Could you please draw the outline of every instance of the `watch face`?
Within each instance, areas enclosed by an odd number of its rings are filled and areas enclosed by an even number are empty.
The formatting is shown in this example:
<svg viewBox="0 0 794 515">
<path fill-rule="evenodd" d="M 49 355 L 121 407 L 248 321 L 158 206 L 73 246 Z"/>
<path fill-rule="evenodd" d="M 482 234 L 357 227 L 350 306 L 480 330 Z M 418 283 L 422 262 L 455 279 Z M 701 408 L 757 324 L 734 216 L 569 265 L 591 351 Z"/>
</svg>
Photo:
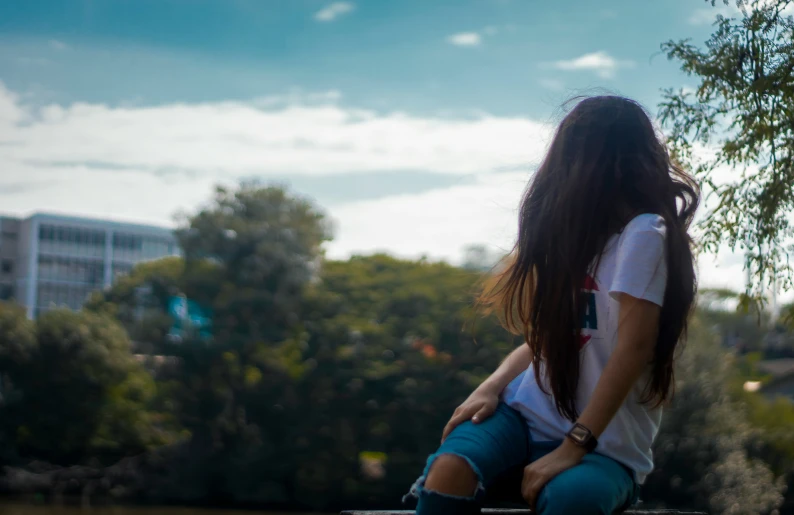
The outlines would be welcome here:
<svg viewBox="0 0 794 515">
<path fill-rule="evenodd" d="M 589 435 L 588 431 L 584 428 L 579 426 L 575 426 L 570 433 L 571 437 L 576 441 L 580 443 L 585 443 Z"/>
</svg>

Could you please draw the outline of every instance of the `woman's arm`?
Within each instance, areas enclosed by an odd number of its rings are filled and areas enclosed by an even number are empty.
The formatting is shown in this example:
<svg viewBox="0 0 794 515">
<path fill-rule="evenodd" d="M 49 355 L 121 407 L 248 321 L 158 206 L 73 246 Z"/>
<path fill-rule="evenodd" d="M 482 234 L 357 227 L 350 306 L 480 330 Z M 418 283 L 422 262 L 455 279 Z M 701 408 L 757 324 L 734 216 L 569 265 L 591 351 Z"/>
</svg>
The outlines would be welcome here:
<svg viewBox="0 0 794 515">
<path fill-rule="evenodd" d="M 595 437 L 599 437 L 607 427 L 636 383 L 641 377 L 654 357 L 660 312 L 659 306 L 648 301 L 637 299 L 626 294 L 622 294 L 620 302 L 620 316 L 617 345 L 603 371 L 590 400 L 577 421 L 590 430 Z"/>
<path fill-rule="evenodd" d="M 531 361 L 529 348 L 526 344 L 522 344 L 508 355 L 500 365 L 477 389 L 494 392 L 498 395 L 501 394 L 505 387 L 517 377 L 522 372 L 528 369 Z"/>
<path fill-rule="evenodd" d="M 522 345 L 509 354 L 507 358 L 503 361 L 494 373 L 479 386 L 475 390 L 455 411 L 442 432 L 442 442 L 453 429 L 466 420 L 470 420 L 474 423 L 480 422 L 494 413 L 499 402 L 499 397 L 506 386 L 522 372 L 528 368 L 530 363 L 530 353 L 527 345 Z"/>
<path fill-rule="evenodd" d="M 623 293 L 620 300 L 620 315 L 617 344 L 605 367 L 590 399 L 577 421 L 586 427 L 597 437 L 603 433 L 653 358 L 657 339 L 660 307 L 648 301 L 638 299 Z M 559 448 L 525 468 L 522 493 L 532 507 L 538 495 L 548 481 L 560 473 L 580 463 L 587 452 L 566 438 Z"/>
</svg>

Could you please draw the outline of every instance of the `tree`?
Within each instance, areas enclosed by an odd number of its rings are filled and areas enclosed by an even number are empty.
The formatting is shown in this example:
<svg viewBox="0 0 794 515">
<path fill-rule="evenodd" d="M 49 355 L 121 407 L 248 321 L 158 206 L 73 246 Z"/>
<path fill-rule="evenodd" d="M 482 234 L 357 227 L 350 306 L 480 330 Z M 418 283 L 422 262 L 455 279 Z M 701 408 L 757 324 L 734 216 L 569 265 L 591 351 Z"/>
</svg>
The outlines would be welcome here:
<svg viewBox="0 0 794 515">
<path fill-rule="evenodd" d="M 173 350 L 183 365 L 160 377 L 159 388 L 193 436 L 183 460 L 170 461 L 174 471 L 167 479 L 155 481 L 147 491 L 154 499 L 177 502 L 206 501 L 265 504 L 328 510 L 353 506 L 393 506 L 419 473 L 451 411 L 517 342 L 493 320 L 476 318 L 471 306 L 479 274 L 440 263 L 405 261 L 378 255 L 341 261 L 325 261 L 305 286 L 295 304 L 297 322 L 280 330 L 288 335 L 281 340 L 261 339 L 252 342 L 234 333 L 215 334 L 210 342 L 188 342 Z M 103 295 L 120 303 L 103 307 L 119 314 L 130 311 L 135 299 L 121 281 Z M 157 278 L 160 266 L 132 272 L 144 285 L 146 272 Z M 374 461 L 380 468 L 383 477 L 373 478 L 361 469 Z M 206 276 L 202 285 L 209 291 L 219 288 L 208 280 L 222 275 Z"/>
<path fill-rule="evenodd" d="M 123 329 L 112 319 L 95 314 L 56 310 L 41 315 L 35 323 L 28 321 L 20 308 L 3 303 L 0 307 L 0 354 L 5 356 L 6 371 L 15 393 L 14 400 L 4 407 L 3 420 L 12 422 L 9 434 L 19 455 L 65 464 L 78 463 L 92 457 L 117 457 L 121 454 L 140 452 L 150 443 L 157 443 L 146 406 L 154 387 L 151 379 L 136 362 L 130 352 L 130 343 Z"/>
<path fill-rule="evenodd" d="M 472 301 L 483 275 L 479 272 L 428 261 L 404 261 L 384 255 L 357 256 L 344 261 L 322 260 L 321 243 L 328 236 L 326 221 L 313 205 L 282 190 L 246 185 L 235 191 L 219 191 L 214 202 L 185 222 L 179 236 L 186 239 L 185 258 L 140 267 L 89 305 L 98 312 L 114 313 L 135 331 L 139 290 L 183 293 L 207 307 L 213 314 L 213 331 L 209 339 L 188 339 L 179 345 L 153 343 L 154 348 L 167 349 L 180 363 L 158 375 L 158 393 L 192 435 L 187 445 L 162 450 L 168 473 L 151 479 L 142 492 L 153 502 L 208 502 L 325 511 L 346 507 L 393 507 L 422 469 L 427 455 L 435 450 L 441 430 L 453 409 L 521 341 L 500 327 L 495 317 L 478 317 Z M 732 395 L 729 380 L 734 365 L 717 344 L 711 326 L 740 327 L 724 315 L 700 313 L 693 326 L 692 344 L 680 361 L 677 403 L 668 415 L 656 454 L 660 467 L 651 477 L 642 497 L 649 503 L 690 508 L 694 506 L 718 513 L 750 513 L 772 508 L 780 501 L 780 487 L 768 466 L 752 458 L 775 456 L 771 430 L 767 447 L 749 453 L 757 429 L 747 420 L 764 420 L 770 413 Z M 725 303 L 731 292 L 709 292 L 715 306 Z M 153 295 L 151 316 L 166 309 L 160 295 Z M 163 330 L 150 337 L 165 338 Z"/>
<path fill-rule="evenodd" d="M 670 508 L 700 509 L 711 513 L 736 515 L 766 513 L 778 507 L 782 501 L 783 478 L 776 479 L 768 464 L 753 458 L 748 451 L 758 435 L 749 422 L 747 407 L 743 401 L 731 395 L 731 376 L 733 368 L 731 356 L 721 349 L 713 334 L 705 328 L 698 317 L 692 322 L 690 342 L 677 364 L 676 395 L 671 409 L 666 410 L 662 428 L 656 440 L 654 456 L 656 468 L 643 487 L 643 499 L 650 504 L 660 504 Z"/>
<path fill-rule="evenodd" d="M 27 319 L 25 311 L 21 306 L 5 302 L 0 302 L 0 370 L 8 373 L 28 362 L 35 343 L 35 325 Z"/>
<path fill-rule="evenodd" d="M 794 20 L 787 9 L 793 4 L 791 0 L 738 0 L 738 17 L 718 16 L 714 32 L 701 50 L 688 40 L 669 41 L 661 45 L 669 59 L 679 62 L 683 71 L 699 82 L 694 92 L 686 88 L 664 90 L 659 116 L 668 130 L 675 158 L 691 168 L 706 185 L 714 203 L 701 225 L 704 248 L 714 252 L 722 242 L 746 252 L 746 266 L 758 280 L 753 292 L 759 297 L 765 285 L 780 281 L 780 286 L 791 287 L 792 269 L 786 256 L 792 233 L 789 216 L 794 204 Z"/>
<path fill-rule="evenodd" d="M 218 187 L 212 205 L 189 218 L 176 233 L 185 258 L 185 294 L 212 308 L 215 339 L 279 340 L 285 336 L 284 330 L 297 322 L 296 310 L 299 306 L 302 291 L 314 275 L 322 255 L 321 245 L 330 238 L 330 227 L 323 213 L 308 201 L 291 195 L 283 189 L 276 187 L 262 187 L 256 183 L 242 183 L 236 191 Z"/>
<path fill-rule="evenodd" d="M 310 304 L 305 321 L 306 338 L 299 362 L 310 364 L 295 382 L 299 403 L 313 399 L 311 414 L 297 407 L 292 424 L 308 445 L 297 450 L 299 471 L 313 472 L 295 485 L 317 498 L 338 503 L 347 499 L 348 506 L 363 505 L 386 507 L 395 505 L 422 469 L 427 455 L 434 451 L 441 430 L 453 410 L 519 341 L 502 329 L 494 319 L 476 318 L 471 300 L 482 275 L 440 263 L 402 261 L 382 254 L 324 263 L 317 285 L 309 293 Z M 360 469 L 371 459 L 383 465 L 383 476 L 375 481 Z M 338 492 L 330 500 L 320 489 Z M 320 453 L 325 457 L 322 461 L 311 459 Z M 333 503 L 316 507 L 330 509 Z"/>
<path fill-rule="evenodd" d="M 114 318 L 123 325 L 134 345 L 136 351 L 147 354 L 159 354 L 167 351 L 167 336 L 174 322 L 167 312 L 169 300 L 183 291 L 184 261 L 181 257 L 168 257 L 163 259 L 137 264 L 129 274 L 118 279 L 110 289 L 95 293 L 83 307 L 88 311 L 107 315 Z"/>
<path fill-rule="evenodd" d="M 35 347 L 35 325 L 27 319 L 25 310 L 20 306 L 0 301 L 0 461 L 8 463 L 14 461 L 18 456 L 16 445 L 16 433 L 20 423 L 22 393 L 14 380 L 22 377 L 29 363 Z"/>
<path fill-rule="evenodd" d="M 723 345 L 733 349 L 738 353 L 742 354 L 762 351 L 764 337 L 772 327 L 770 314 L 762 309 L 759 303 L 753 301 L 747 295 L 738 293 L 725 289 L 701 289 L 698 293 L 698 318 L 701 323 L 705 324 L 718 334 L 722 341 Z"/>
<path fill-rule="evenodd" d="M 482 272 L 489 272 L 498 262 L 500 257 L 485 245 L 481 244 L 472 244 L 466 246 L 463 251 L 463 260 L 462 267 L 467 270 Z"/>
<path fill-rule="evenodd" d="M 254 183 L 244 183 L 234 189 L 217 188 L 212 204 L 183 220 L 177 234 L 184 258 L 168 277 L 167 285 L 204 309 L 211 318 L 211 328 L 206 338 L 190 336 L 177 345 L 164 341 L 164 333 L 150 333 L 151 345 L 176 357 L 180 365 L 160 375 L 161 390 L 168 392 L 167 402 L 172 405 L 181 425 L 191 433 L 188 453 L 169 482 L 154 485 L 160 498 L 182 501 L 193 499 L 246 502 L 295 502 L 291 484 L 296 469 L 294 452 L 295 433 L 274 420 L 293 420 L 284 407 L 295 395 L 294 374 L 307 367 L 299 358 L 304 337 L 301 322 L 306 319 L 306 292 L 318 275 L 322 254 L 321 246 L 331 235 L 323 213 L 310 202 L 277 187 L 264 187 Z M 117 313 L 129 312 L 133 297 L 118 288 L 103 295 Z M 132 271 L 142 285 L 150 285 L 165 265 Z M 163 315 L 164 305 L 154 297 L 151 316 Z M 305 413 L 309 400 L 298 411 Z"/>
</svg>

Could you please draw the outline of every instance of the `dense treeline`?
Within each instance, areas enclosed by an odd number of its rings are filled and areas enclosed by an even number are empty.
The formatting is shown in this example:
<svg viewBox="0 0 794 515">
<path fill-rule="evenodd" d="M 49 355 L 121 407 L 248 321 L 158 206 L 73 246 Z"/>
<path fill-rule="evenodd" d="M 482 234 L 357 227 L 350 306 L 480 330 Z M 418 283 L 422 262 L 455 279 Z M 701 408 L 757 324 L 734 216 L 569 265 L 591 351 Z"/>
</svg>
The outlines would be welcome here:
<svg viewBox="0 0 794 515">
<path fill-rule="evenodd" d="M 0 458 L 19 467 L 38 459 L 57 464 L 111 464 L 126 456 L 157 455 L 158 470 L 130 501 L 269 506 L 323 510 L 361 506 L 395 507 L 421 469 L 451 411 L 518 341 L 501 329 L 495 319 L 478 315 L 473 300 L 481 273 L 427 261 L 403 261 L 382 255 L 333 262 L 322 258 L 322 244 L 330 237 L 329 226 L 317 207 L 280 189 L 244 185 L 234 191 L 219 189 L 212 204 L 183 223 L 177 234 L 185 256 L 140 265 L 110 289 L 94 297 L 80 314 L 53 310 L 32 323 L 13 305 L 0 305 L 0 371 L 3 375 L 0 414 Z M 770 511 L 780 504 L 794 464 L 794 438 L 784 429 L 794 418 L 791 404 L 771 404 L 736 387 L 738 369 L 701 316 L 695 318 L 689 345 L 679 361 L 678 393 L 656 448 L 658 467 L 642 493 L 646 504 L 707 509 L 715 513 L 756 513 Z M 213 324 L 195 332 L 184 326 L 176 339 L 168 305 L 180 294 L 198 304 Z"/>
</svg>

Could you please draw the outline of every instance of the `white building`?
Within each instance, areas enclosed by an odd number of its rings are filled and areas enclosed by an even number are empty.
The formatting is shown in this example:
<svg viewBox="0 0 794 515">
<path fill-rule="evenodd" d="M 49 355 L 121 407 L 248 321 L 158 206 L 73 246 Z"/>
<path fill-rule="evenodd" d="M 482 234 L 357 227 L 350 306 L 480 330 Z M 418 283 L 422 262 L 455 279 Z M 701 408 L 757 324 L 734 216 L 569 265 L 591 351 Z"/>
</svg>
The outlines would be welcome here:
<svg viewBox="0 0 794 515">
<path fill-rule="evenodd" d="M 0 300 L 13 300 L 25 307 L 30 318 L 53 307 L 66 307 L 79 310 L 93 291 L 109 287 L 119 275 L 128 273 L 136 263 L 179 254 L 177 243 L 172 230 L 166 228 L 46 214 L 35 214 L 27 218 L 0 217 Z"/>
</svg>

